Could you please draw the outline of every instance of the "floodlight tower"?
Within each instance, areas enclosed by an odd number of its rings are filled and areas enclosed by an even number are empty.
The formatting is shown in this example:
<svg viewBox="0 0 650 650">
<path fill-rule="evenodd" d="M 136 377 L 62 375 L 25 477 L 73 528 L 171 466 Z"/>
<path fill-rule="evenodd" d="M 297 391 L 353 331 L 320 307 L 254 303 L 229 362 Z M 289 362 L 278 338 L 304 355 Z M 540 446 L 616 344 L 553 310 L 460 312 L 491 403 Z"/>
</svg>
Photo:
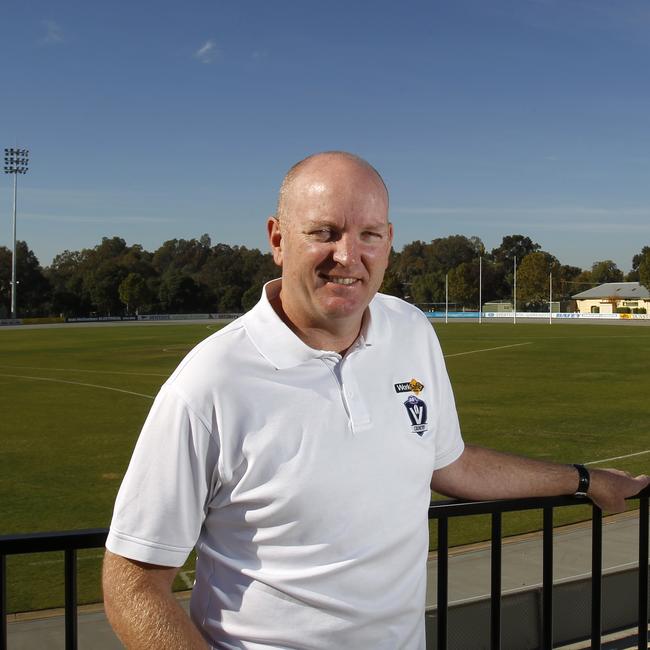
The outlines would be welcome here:
<svg viewBox="0 0 650 650">
<path fill-rule="evenodd" d="M 12 265 L 11 288 L 11 317 L 16 318 L 16 287 L 17 283 L 16 276 L 16 216 L 17 194 L 17 178 L 18 174 L 26 174 L 28 170 L 29 152 L 27 149 L 12 148 L 4 148 L 4 170 L 5 174 L 14 174 L 13 195 L 13 242 Z"/>
</svg>

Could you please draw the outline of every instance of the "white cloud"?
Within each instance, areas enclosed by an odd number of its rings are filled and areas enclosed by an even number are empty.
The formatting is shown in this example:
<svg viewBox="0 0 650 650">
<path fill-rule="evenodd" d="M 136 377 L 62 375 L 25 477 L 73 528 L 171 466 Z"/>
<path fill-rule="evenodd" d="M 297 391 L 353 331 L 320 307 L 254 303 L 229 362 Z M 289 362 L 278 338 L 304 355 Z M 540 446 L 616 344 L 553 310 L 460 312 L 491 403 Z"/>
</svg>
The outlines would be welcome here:
<svg viewBox="0 0 650 650">
<path fill-rule="evenodd" d="M 207 64 L 213 63 L 218 57 L 220 53 L 216 45 L 216 41 L 212 39 L 208 39 L 194 54 L 194 57 L 202 63 Z"/>
<path fill-rule="evenodd" d="M 46 30 L 45 36 L 41 39 L 41 43 L 47 45 L 56 45 L 64 42 L 65 40 L 62 28 L 59 24 L 52 20 L 44 20 L 42 23 Z"/>
</svg>

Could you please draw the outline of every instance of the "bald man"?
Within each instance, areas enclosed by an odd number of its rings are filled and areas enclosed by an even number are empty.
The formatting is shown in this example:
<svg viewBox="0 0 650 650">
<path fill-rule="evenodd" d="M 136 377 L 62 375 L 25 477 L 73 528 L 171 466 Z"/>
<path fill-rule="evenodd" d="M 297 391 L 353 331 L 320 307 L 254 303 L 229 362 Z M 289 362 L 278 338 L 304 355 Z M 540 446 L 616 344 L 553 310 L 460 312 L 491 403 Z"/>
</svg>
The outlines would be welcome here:
<svg viewBox="0 0 650 650">
<path fill-rule="evenodd" d="M 584 493 L 607 511 L 624 510 L 624 500 L 648 485 L 648 476 L 634 478 L 615 470 L 591 470 L 519 458 L 464 444 L 442 355 L 432 327 L 419 310 L 401 300 L 378 293 L 388 261 L 394 231 L 388 219 L 388 192 L 379 174 L 368 162 L 345 152 L 325 152 L 300 161 L 284 178 L 276 215 L 267 221 L 269 243 L 283 277 L 267 284 L 256 308 L 196 346 L 162 387 L 143 428 L 117 500 L 103 569 L 106 613 L 127 648 L 189 648 L 422 650 L 424 646 L 425 567 L 428 547 L 427 509 L 431 490 L 473 500 Z M 196 580 L 189 619 L 171 596 L 171 583 L 193 548 L 197 551 Z"/>
</svg>

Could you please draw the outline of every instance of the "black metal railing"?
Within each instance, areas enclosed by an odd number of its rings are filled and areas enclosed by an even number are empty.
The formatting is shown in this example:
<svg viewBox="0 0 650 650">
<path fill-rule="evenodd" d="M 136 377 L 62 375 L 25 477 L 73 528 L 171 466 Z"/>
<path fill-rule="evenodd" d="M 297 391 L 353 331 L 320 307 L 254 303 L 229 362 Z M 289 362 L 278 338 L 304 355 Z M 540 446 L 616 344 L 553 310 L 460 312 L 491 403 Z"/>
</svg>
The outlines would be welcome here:
<svg viewBox="0 0 650 650">
<path fill-rule="evenodd" d="M 586 501 L 570 497 L 554 497 L 480 502 L 440 501 L 432 503 L 429 509 L 429 518 L 438 521 L 437 586 L 437 650 L 448 650 L 448 571 L 449 549 L 448 524 L 450 518 L 484 514 L 491 515 L 491 553 L 490 646 L 492 650 L 501 648 L 501 613 L 502 513 L 526 510 L 543 510 L 543 521 L 542 650 L 552 650 L 553 643 L 553 512 L 556 507 L 582 505 Z M 76 531 L 0 536 L 0 650 L 7 650 L 6 555 L 64 551 L 65 608 L 65 650 L 77 650 L 77 550 L 103 547 L 108 531 L 104 529 Z M 646 650 L 648 646 L 648 614 L 649 506 L 650 488 L 633 498 L 639 500 L 638 645 L 638 649 Z M 602 512 L 596 506 L 592 509 L 591 647 L 597 650 L 601 649 L 602 623 Z"/>
<path fill-rule="evenodd" d="M 543 540 L 541 650 L 553 650 L 553 511 L 555 507 L 582 505 L 590 502 L 573 497 L 546 497 L 510 500 L 476 502 L 454 501 L 441 501 L 432 503 L 429 509 L 429 518 L 438 521 L 437 594 L 437 650 L 448 650 L 448 621 L 449 605 L 448 590 L 449 576 L 448 565 L 449 555 L 448 528 L 449 518 L 474 515 L 491 515 L 491 584 L 490 607 L 490 649 L 497 650 L 501 649 L 501 613 L 502 513 L 526 510 L 543 510 Z M 649 504 L 650 488 L 646 489 L 632 499 L 639 499 L 639 562 L 638 585 L 638 650 L 648 650 L 648 628 Z M 591 630 L 591 649 L 597 650 L 601 649 L 602 624 L 602 510 L 592 505 Z"/>
<path fill-rule="evenodd" d="M 77 550 L 104 547 L 108 529 L 87 530 L 0 536 L 0 650 L 7 650 L 6 556 L 48 552 L 64 552 L 65 614 L 65 650 L 77 650 L 78 644 L 77 621 Z"/>
</svg>

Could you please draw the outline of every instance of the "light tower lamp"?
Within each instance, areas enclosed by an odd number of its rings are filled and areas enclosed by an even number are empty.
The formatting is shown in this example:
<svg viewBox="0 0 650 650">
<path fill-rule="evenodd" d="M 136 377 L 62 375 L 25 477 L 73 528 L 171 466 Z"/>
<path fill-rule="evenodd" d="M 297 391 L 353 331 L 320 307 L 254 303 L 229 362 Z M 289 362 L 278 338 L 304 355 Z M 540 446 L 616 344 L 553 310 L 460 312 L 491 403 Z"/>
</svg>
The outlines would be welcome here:
<svg viewBox="0 0 650 650">
<path fill-rule="evenodd" d="M 5 174 L 14 174 L 13 201 L 13 242 L 12 265 L 11 288 L 11 318 L 16 318 L 16 287 L 17 283 L 16 276 L 16 216 L 17 194 L 17 178 L 18 174 L 26 174 L 28 170 L 29 152 L 27 149 L 12 148 L 4 148 L 4 170 Z"/>
</svg>

